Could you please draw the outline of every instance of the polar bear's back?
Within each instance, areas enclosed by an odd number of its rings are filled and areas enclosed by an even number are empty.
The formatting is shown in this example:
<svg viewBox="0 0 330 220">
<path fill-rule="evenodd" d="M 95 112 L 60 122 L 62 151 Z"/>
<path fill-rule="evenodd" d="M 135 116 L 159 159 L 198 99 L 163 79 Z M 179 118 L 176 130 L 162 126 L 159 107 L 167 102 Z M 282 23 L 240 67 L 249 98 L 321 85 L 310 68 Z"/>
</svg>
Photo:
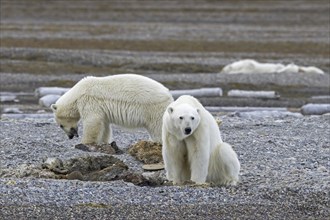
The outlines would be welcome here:
<svg viewBox="0 0 330 220">
<path fill-rule="evenodd" d="M 104 100 L 114 100 L 118 101 L 131 102 L 143 104 L 148 104 L 159 103 L 169 101 L 173 99 L 168 89 L 161 84 L 149 78 L 143 76 L 132 74 L 121 74 L 119 75 L 110 76 L 102 77 L 94 77 L 90 76 L 85 78 L 80 81 L 72 88 L 71 95 L 76 94 L 97 98 Z"/>
</svg>

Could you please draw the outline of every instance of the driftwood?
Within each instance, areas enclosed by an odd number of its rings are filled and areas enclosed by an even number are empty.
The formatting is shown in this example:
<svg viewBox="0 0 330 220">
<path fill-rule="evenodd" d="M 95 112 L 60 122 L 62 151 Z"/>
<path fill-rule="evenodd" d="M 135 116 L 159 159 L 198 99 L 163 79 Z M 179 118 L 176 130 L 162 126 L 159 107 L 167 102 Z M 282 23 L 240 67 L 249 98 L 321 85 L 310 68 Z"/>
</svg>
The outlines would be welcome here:
<svg viewBox="0 0 330 220">
<path fill-rule="evenodd" d="M 70 88 L 53 87 L 40 87 L 35 90 L 35 95 L 39 97 L 42 97 L 46 95 L 62 95 L 70 89 Z"/>
<path fill-rule="evenodd" d="M 24 113 L 18 108 L 14 107 L 10 107 L 8 108 L 4 108 L 3 113 L 10 113 L 13 114 L 11 113 L 17 114 Z"/>
<path fill-rule="evenodd" d="M 0 92 L 0 102 L 12 102 L 17 100 L 17 95 L 13 93 L 9 92 Z"/>
<path fill-rule="evenodd" d="M 258 118 L 271 117 L 282 118 L 287 116 L 302 117 L 302 114 L 295 112 L 289 112 L 287 108 L 279 107 L 209 107 L 207 106 L 205 107 L 208 111 L 213 112 L 230 112 L 230 115 L 245 118 Z"/>
<path fill-rule="evenodd" d="M 11 102 L 17 100 L 17 96 L 15 95 L 1 95 L 0 98 L 0 102 Z"/>
<path fill-rule="evenodd" d="M 317 100 L 330 99 L 330 95 L 321 95 L 319 96 L 312 96 L 311 99 L 313 100 Z"/>
<path fill-rule="evenodd" d="M 25 92 L 0 92 L 0 102 L 19 102 L 19 98 L 17 97 L 24 96 L 29 96 L 33 95 L 33 93 Z"/>
<path fill-rule="evenodd" d="M 227 107 L 209 106 L 204 107 L 209 111 L 212 112 L 244 112 L 261 111 L 276 111 L 281 112 L 288 111 L 287 108 L 281 107 Z"/>
<path fill-rule="evenodd" d="M 330 96 L 328 95 L 322 95 L 320 96 L 313 96 L 308 99 L 308 103 L 330 103 Z"/>
<path fill-rule="evenodd" d="M 231 97 L 247 97 L 260 98 L 264 98 L 275 99 L 280 97 L 280 96 L 277 92 L 273 91 L 257 91 L 239 90 L 230 90 L 227 95 Z"/>
<path fill-rule="evenodd" d="M 55 95 L 49 94 L 51 95 L 46 95 L 39 99 L 39 105 L 43 107 L 49 107 L 57 101 L 61 96 L 62 95 Z"/>
<path fill-rule="evenodd" d="M 330 113 L 330 104 L 315 104 L 309 103 L 311 104 L 307 104 L 301 107 L 301 113 L 304 115 L 320 115 L 328 113 Z"/>
<path fill-rule="evenodd" d="M 202 88 L 200 89 L 182 90 L 174 90 L 170 91 L 170 92 L 175 99 L 182 95 L 190 95 L 196 97 L 215 97 L 222 96 L 222 89 L 220 88 Z"/>
<path fill-rule="evenodd" d="M 41 114 L 3 114 L 1 115 L 1 119 L 49 119 L 54 117 L 54 115 L 50 113 L 45 113 Z"/>
<path fill-rule="evenodd" d="M 232 115 L 239 117 L 246 118 L 263 118 L 267 117 L 276 118 L 283 118 L 289 116 L 298 117 L 302 117 L 304 116 L 300 113 L 287 111 L 252 111 L 250 112 L 236 112 Z"/>
</svg>

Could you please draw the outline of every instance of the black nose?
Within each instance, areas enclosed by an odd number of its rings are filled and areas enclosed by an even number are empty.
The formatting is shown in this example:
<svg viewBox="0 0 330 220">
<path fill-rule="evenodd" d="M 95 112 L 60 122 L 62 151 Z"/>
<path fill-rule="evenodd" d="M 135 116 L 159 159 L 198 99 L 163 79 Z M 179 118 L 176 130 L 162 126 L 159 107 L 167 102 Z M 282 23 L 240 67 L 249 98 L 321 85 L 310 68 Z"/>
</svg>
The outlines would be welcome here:
<svg viewBox="0 0 330 220">
<path fill-rule="evenodd" d="M 70 129 L 70 133 L 74 136 L 78 137 L 78 129 L 72 128 Z"/>
<path fill-rule="evenodd" d="M 187 128 L 185 128 L 185 134 L 187 135 L 191 133 L 191 128 L 189 127 Z"/>
</svg>

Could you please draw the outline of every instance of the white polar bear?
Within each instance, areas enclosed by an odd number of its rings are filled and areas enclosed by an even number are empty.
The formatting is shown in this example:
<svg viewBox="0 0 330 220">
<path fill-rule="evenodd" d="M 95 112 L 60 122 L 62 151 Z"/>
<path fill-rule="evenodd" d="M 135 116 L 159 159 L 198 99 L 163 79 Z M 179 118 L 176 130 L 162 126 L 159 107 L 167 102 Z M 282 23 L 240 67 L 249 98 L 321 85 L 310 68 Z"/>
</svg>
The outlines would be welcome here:
<svg viewBox="0 0 330 220">
<path fill-rule="evenodd" d="M 142 127 L 146 128 L 153 140 L 161 142 L 162 117 L 167 107 L 173 100 L 169 90 L 161 84 L 149 78 L 143 76 L 132 74 L 122 74 L 113 76 L 101 77 L 87 77 L 78 82 L 75 86 L 58 99 L 56 103 L 51 106 L 57 122 L 66 133 L 70 139 L 78 135 L 78 121 L 82 118 L 83 128 L 83 132 L 82 143 L 87 144 L 93 143 L 97 144 L 108 143 L 111 136 L 111 129 L 110 124 L 116 124 L 128 128 L 135 128 Z"/>
<path fill-rule="evenodd" d="M 292 63 L 287 65 L 285 65 L 278 63 L 260 63 L 254 60 L 250 59 L 245 59 L 243 60 L 237 61 L 227 65 L 222 69 L 221 73 L 234 74 L 244 73 L 248 74 L 259 73 L 286 73 L 284 72 L 293 73 L 299 73 L 320 74 L 324 74 L 324 71 L 316 67 L 312 66 L 306 66 L 308 67 L 300 66 L 296 65 Z"/>
<path fill-rule="evenodd" d="M 206 110 L 198 100 L 191 96 L 184 95 L 180 97 L 168 107 L 163 116 L 162 141 L 163 145 L 162 152 L 167 178 L 175 184 L 181 184 L 185 181 L 190 180 L 198 184 L 209 182 L 219 185 L 235 185 L 239 177 L 240 164 L 236 154 L 230 145 L 222 141 L 219 129 L 216 121 L 212 115 Z"/>
<path fill-rule="evenodd" d="M 245 59 L 243 60 L 237 61 L 228 65 L 227 65 L 223 68 L 221 72 L 224 73 L 234 74 L 243 73 L 251 74 L 254 73 L 275 73 L 285 68 L 285 65 L 281 64 L 265 63 L 260 63 L 254 60 L 250 59 Z"/>
</svg>

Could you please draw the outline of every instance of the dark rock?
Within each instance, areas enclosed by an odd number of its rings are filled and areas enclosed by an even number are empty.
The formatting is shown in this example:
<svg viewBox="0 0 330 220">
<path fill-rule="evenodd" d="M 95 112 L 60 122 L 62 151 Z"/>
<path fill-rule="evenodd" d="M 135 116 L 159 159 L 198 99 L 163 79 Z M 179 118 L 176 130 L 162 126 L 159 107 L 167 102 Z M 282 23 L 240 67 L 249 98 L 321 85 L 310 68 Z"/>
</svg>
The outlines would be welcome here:
<svg viewBox="0 0 330 220">
<path fill-rule="evenodd" d="M 96 171 L 89 173 L 84 176 L 84 180 L 93 181 L 111 181 L 119 179 L 118 177 L 125 171 L 129 169 L 128 168 L 124 163 L 120 162 L 121 163 L 112 164 L 114 165 L 105 168 L 101 170 Z"/>
<path fill-rule="evenodd" d="M 75 158 L 73 158 L 63 163 L 63 167 L 70 172 L 76 171 L 80 171 L 83 175 L 94 171 L 98 171 L 110 166 L 112 166 L 117 163 L 123 163 L 118 159 L 112 156 L 108 155 L 102 155 L 100 156 L 90 156 Z"/>
<path fill-rule="evenodd" d="M 81 172 L 79 171 L 74 171 L 70 173 L 65 176 L 67 178 L 65 179 L 72 180 L 84 180 L 84 178 Z"/>
</svg>

